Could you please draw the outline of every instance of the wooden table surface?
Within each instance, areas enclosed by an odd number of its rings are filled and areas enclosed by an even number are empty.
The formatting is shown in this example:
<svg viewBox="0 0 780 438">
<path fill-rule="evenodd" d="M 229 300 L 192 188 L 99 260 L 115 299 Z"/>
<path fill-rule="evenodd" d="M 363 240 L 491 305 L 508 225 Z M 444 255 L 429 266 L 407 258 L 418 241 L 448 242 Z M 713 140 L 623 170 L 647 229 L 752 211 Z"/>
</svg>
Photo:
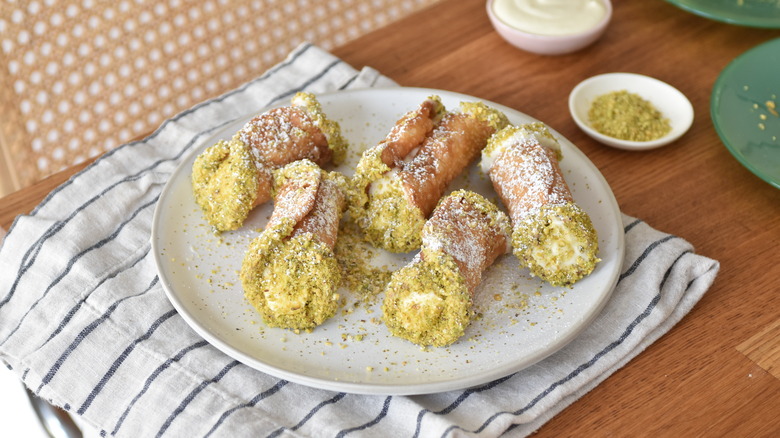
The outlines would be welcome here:
<svg viewBox="0 0 780 438">
<path fill-rule="evenodd" d="M 465 93 L 512 107 L 541 120 L 575 143 L 599 168 L 611 186 L 623 212 L 642 219 L 656 228 L 691 241 L 698 253 L 720 261 L 721 269 L 715 283 L 695 308 L 677 326 L 611 377 L 546 424 L 536 436 L 780 436 L 780 249 L 780 191 L 743 168 L 718 139 L 709 115 L 710 94 L 717 76 L 732 59 L 758 44 L 780 36 L 780 31 L 733 26 L 696 16 L 663 1 L 615 1 L 613 21 L 604 36 L 593 46 L 568 56 L 546 57 L 519 51 L 502 40 L 493 30 L 486 15 L 484 0 L 447 0 L 332 51 L 355 67 L 372 66 L 405 86 L 429 87 Z M 581 132 L 568 114 L 567 94 L 581 80 L 600 73 L 623 71 L 645 74 L 667 82 L 682 91 L 692 101 L 696 115 L 691 130 L 675 144 L 651 151 L 627 152 L 600 145 Z M 0 200 L 0 226 L 8 228 L 16 215 L 27 213 L 57 185 L 76 171 L 75 167 Z"/>
</svg>

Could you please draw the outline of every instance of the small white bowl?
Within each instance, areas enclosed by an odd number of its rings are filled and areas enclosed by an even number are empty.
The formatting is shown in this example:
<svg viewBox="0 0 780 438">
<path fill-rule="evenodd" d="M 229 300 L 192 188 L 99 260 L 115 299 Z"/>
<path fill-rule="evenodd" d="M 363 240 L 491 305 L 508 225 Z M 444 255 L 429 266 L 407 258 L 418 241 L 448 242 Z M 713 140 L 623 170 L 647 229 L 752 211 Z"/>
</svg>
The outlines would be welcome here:
<svg viewBox="0 0 780 438">
<path fill-rule="evenodd" d="M 512 45 L 526 51 L 544 55 L 558 55 L 570 53 L 581 49 L 593 43 L 604 33 L 612 16 L 612 5 L 610 0 L 601 0 L 606 8 L 605 16 L 597 25 L 583 32 L 575 34 L 559 35 L 550 36 L 525 32 L 511 26 L 496 16 L 493 7 L 494 0 L 488 0 L 486 6 L 488 15 L 493 26 L 499 35 Z"/>
<path fill-rule="evenodd" d="M 583 81 L 572 90 L 569 96 L 569 109 L 576 124 L 587 134 L 594 139 L 604 144 L 614 147 L 629 150 L 644 150 L 656 148 L 670 143 L 681 137 L 692 125 L 694 114 L 693 106 L 683 93 L 666 83 L 644 75 L 629 73 L 610 73 L 592 77 Z M 594 100 L 601 95 L 624 90 L 636 94 L 653 104 L 671 124 L 671 131 L 659 139 L 647 141 L 627 141 L 601 134 L 590 126 L 588 112 Z"/>
</svg>

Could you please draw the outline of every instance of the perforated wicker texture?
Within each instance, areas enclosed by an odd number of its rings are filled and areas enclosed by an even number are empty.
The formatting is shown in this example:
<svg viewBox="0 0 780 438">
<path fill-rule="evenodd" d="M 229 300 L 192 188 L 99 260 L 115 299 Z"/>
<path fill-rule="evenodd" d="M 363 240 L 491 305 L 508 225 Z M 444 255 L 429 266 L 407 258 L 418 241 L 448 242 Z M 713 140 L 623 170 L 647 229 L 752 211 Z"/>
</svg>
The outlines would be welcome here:
<svg viewBox="0 0 780 438">
<path fill-rule="evenodd" d="M 254 0 L 250 1 L 224 0 L 42 0 L 24 1 L 0 0 L 0 142 L 6 166 L 0 166 L 0 192 L 20 188 L 61 169 L 80 162 L 154 130 L 162 121 L 202 100 L 218 95 L 260 75 L 302 42 L 308 41 L 327 49 L 335 47 L 438 0 Z"/>
</svg>

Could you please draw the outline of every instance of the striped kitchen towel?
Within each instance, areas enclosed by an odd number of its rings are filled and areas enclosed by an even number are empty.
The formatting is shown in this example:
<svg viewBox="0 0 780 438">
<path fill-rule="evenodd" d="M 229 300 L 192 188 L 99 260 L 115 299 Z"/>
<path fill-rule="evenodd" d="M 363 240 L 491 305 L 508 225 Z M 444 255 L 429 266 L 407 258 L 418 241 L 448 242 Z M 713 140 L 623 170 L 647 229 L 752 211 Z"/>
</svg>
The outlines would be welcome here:
<svg viewBox="0 0 780 438">
<path fill-rule="evenodd" d="M 358 71 L 319 48 L 304 43 L 273 69 L 238 89 L 179 114 L 146 139 L 114 149 L 51 193 L 30 215 L 16 219 L 0 249 L 0 358 L 36 393 L 69 411 L 105 436 L 225 436 L 389 436 L 398 437 L 527 435 L 617 370 L 675 325 L 711 286 L 720 264 L 696 253 L 686 240 L 657 231 L 642 221 L 623 215 L 626 250 L 618 286 L 600 316 L 569 345 L 536 365 L 481 386 L 435 394 L 411 396 L 359 395 L 313 388 L 274 377 L 251 368 L 213 347 L 196 333 L 172 307 L 159 280 L 149 238 L 155 204 L 169 176 L 189 152 L 213 132 L 239 118 L 304 90 L 319 92 L 342 89 L 393 85 L 392 81 L 369 68 Z"/>
</svg>

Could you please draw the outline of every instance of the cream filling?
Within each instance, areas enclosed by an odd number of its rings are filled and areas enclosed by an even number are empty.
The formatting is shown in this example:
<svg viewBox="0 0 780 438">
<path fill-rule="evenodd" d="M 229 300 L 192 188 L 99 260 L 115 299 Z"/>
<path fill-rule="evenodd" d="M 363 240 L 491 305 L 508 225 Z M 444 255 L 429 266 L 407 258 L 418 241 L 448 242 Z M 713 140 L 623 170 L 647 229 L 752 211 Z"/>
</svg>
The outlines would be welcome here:
<svg viewBox="0 0 780 438">
<path fill-rule="evenodd" d="M 603 0 L 495 0 L 493 4 L 493 11 L 501 20 L 510 26 L 523 31 L 539 35 L 570 35 L 585 32 L 595 27 L 603 20 L 607 10 Z"/>
<path fill-rule="evenodd" d="M 572 233 L 568 231 L 566 224 L 558 216 L 550 221 L 549 227 L 554 230 L 551 235 L 555 237 L 544 246 L 537 247 L 531 251 L 532 256 L 539 266 L 545 269 L 566 269 L 579 263 L 586 256 L 581 249 L 586 245 Z"/>
<path fill-rule="evenodd" d="M 535 140 L 541 145 L 560 154 L 561 148 L 557 140 L 549 136 L 525 129 L 516 129 L 512 135 L 504 138 L 493 148 L 486 148 L 482 150 L 480 166 L 483 173 L 488 174 L 492 167 L 495 161 L 506 149 L 515 144 L 521 144 L 530 140 Z"/>
<path fill-rule="evenodd" d="M 402 186 L 400 179 L 400 172 L 398 168 L 393 168 L 371 183 L 368 188 L 369 196 L 374 197 L 379 196 L 387 192 L 393 187 Z"/>
<path fill-rule="evenodd" d="M 292 314 L 303 309 L 307 302 L 306 296 L 308 296 L 308 293 L 295 294 L 297 299 L 283 299 L 269 290 L 265 290 L 264 293 L 266 304 L 270 310 L 279 315 Z"/>
<path fill-rule="evenodd" d="M 417 317 L 403 320 L 402 325 L 405 329 L 410 330 L 416 329 L 415 324 L 419 324 L 420 319 L 431 321 L 436 320 L 441 313 L 445 301 L 435 293 L 425 293 L 413 292 L 403 299 L 400 304 L 401 313 L 407 315 L 417 315 Z"/>
</svg>

